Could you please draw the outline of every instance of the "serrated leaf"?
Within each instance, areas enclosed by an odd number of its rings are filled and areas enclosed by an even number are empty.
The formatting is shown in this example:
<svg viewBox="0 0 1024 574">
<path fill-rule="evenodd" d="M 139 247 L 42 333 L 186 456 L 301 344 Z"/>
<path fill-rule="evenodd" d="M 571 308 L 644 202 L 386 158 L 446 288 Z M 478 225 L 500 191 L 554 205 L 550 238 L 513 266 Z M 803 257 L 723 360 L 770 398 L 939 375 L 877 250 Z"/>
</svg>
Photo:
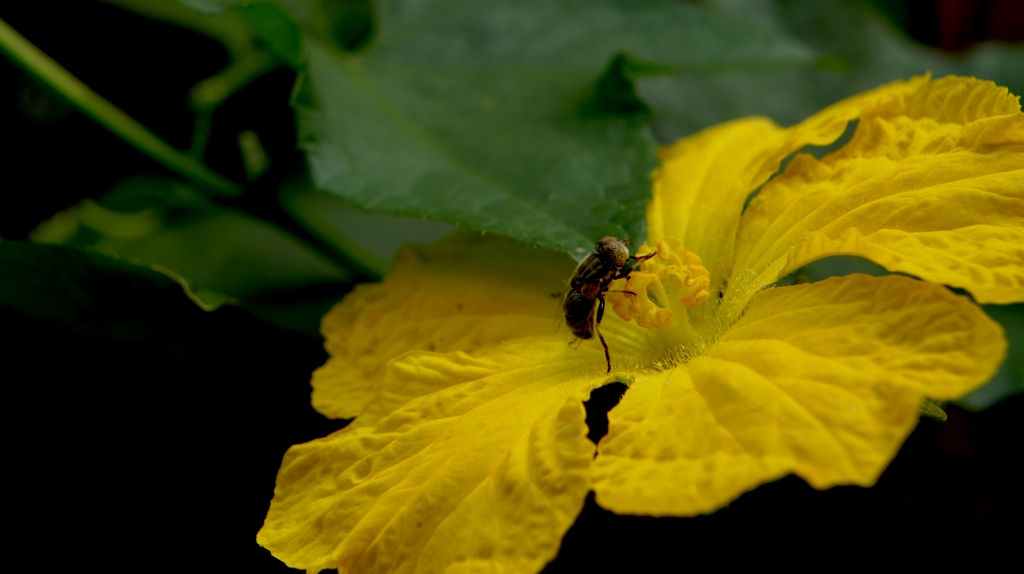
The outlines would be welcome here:
<svg viewBox="0 0 1024 574">
<path fill-rule="evenodd" d="M 156 337 L 166 327 L 166 323 L 196 308 L 181 295 L 181 288 L 176 281 L 146 266 L 70 247 L 0 240 L 0 303 L 36 317 L 61 323 L 82 334 L 127 339 L 148 339 Z"/>
<path fill-rule="evenodd" d="M 623 114 L 587 113 L 615 57 L 621 54 L 662 71 L 710 71 L 803 65 L 811 62 L 813 54 L 780 34 L 770 33 L 742 19 L 703 7 L 667 1 L 514 2 L 426 1 L 391 0 L 377 3 L 377 28 L 369 45 L 357 54 L 346 54 L 316 16 L 321 2 L 285 2 L 306 32 L 307 76 L 297 104 L 301 142 L 308 156 L 316 184 L 364 209 L 436 219 L 479 230 L 498 232 L 530 243 L 583 255 L 603 234 L 644 238 L 643 210 L 649 197 L 649 171 L 655 167 L 654 144 L 636 101 Z M 613 94 L 621 104 L 624 93 Z"/>
<path fill-rule="evenodd" d="M 146 264 L 181 280 L 193 299 L 206 310 L 227 302 L 238 304 L 279 325 L 305 332 L 317 333 L 318 317 L 307 312 L 291 319 L 280 307 L 294 305 L 307 307 L 311 295 L 321 314 L 346 291 L 351 276 L 347 270 L 322 256 L 300 240 L 274 225 L 241 212 L 217 205 L 189 187 L 175 181 L 157 178 L 134 178 L 122 182 L 97 202 L 86 200 L 43 223 L 33 233 L 34 240 L 89 248 L 101 253 Z"/>
</svg>

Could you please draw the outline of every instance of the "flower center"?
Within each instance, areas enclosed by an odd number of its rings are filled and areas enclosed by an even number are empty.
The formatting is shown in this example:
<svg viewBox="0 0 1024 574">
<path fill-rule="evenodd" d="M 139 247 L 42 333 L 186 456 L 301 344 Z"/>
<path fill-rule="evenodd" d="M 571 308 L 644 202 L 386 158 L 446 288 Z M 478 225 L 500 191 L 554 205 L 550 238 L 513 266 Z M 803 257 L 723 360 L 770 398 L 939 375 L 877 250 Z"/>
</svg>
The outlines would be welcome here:
<svg viewBox="0 0 1024 574">
<path fill-rule="evenodd" d="M 654 247 L 646 244 L 636 251 L 640 257 L 655 250 L 655 256 L 640 262 L 627 279 L 613 282 L 606 297 L 614 312 L 625 321 L 630 322 L 635 318 L 638 325 L 657 331 L 651 339 L 651 343 L 670 353 L 683 352 L 698 339 L 696 332 L 690 327 L 687 310 L 695 307 L 709 297 L 710 274 L 702 264 L 700 257 L 686 249 L 677 237 L 669 236 L 657 242 Z"/>
</svg>

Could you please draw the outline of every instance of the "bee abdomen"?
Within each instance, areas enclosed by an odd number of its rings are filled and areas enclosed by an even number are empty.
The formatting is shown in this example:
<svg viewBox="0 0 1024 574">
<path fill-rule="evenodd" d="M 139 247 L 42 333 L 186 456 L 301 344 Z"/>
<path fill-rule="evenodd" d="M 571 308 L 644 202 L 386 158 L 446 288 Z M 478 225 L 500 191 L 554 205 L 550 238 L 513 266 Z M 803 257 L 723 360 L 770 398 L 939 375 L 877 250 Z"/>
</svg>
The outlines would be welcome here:
<svg viewBox="0 0 1024 574">
<path fill-rule="evenodd" d="M 566 296 L 563 307 L 564 316 L 567 325 L 575 336 L 582 339 L 589 339 L 593 337 L 593 322 L 595 303 L 595 299 L 587 297 L 585 294 L 578 291 L 570 291 Z"/>
</svg>

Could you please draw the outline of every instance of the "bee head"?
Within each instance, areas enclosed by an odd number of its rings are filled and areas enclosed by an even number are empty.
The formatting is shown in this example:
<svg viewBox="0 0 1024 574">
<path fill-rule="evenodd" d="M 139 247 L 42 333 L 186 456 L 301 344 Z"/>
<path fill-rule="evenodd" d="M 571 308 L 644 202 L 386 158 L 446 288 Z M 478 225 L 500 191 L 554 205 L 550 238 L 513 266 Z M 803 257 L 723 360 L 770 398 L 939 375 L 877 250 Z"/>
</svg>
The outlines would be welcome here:
<svg viewBox="0 0 1024 574">
<path fill-rule="evenodd" d="M 625 244 L 626 240 L 620 240 L 609 236 L 601 239 L 596 245 L 595 249 L 602 261 L 609 265 L 613 266 L 617 269 L 625 265 L 629 257 L 629 251 Z"/>
</svg>

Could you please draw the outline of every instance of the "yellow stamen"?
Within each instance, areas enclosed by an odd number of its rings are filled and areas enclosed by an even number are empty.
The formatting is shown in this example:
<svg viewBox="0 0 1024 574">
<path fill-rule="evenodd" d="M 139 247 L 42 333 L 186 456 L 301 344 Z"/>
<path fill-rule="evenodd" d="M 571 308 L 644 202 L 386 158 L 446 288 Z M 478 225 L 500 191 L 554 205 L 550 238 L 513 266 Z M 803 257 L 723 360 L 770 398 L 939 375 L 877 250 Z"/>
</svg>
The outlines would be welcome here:
<svg viewBox="0 0 1024 574">
<path fill-rule="evenodd" d="M 685 308 L 692 308 L 708 298 L 709 272 L 701 263 L 699 256 L 687 250 L 676 236 L 668 236 L 656 243 L 657 255 L 640 263 L 627 280 L 612 284 L 612 290 L 621 290 L 633 293 L 609 293 L 607 298 L 616 313 L 626 322 L 636 318 L 639 325 L 648 328 L 672 325 L 673 318 L 679 316 L 685 321 Z M 636 252 L 641 256 L 651 252 L 652 248 L 645 244 Z"/>
</svg>

